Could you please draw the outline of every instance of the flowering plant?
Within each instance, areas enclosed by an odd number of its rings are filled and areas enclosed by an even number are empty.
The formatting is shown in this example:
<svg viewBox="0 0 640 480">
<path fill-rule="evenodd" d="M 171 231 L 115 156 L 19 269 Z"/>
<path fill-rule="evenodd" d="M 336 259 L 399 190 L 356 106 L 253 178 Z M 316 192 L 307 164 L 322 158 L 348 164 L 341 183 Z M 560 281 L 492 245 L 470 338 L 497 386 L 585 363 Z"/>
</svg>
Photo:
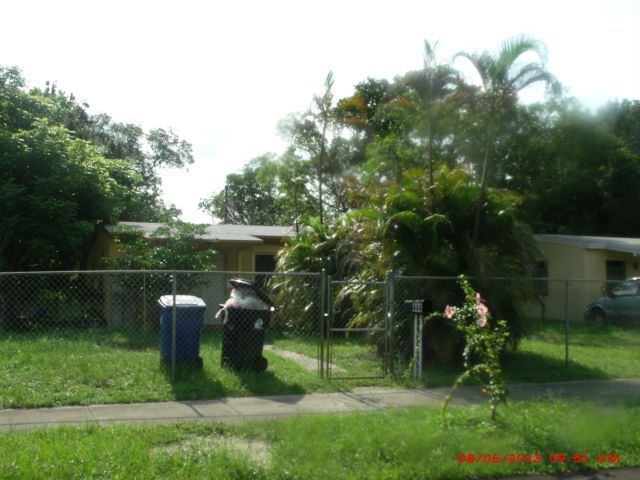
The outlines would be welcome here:
<svg viewBox="0 0 640 480">
<path fill-rule="evenodd" d="M 465 342 L 463 357 L 465 371 L 455 381 L 451 392 L 442 404 L 442 412 L 443 416 L 457 388 L 469 379 L 477 381 L 482 387 L 483 392 L 488 394 L 491 407 L 491 419 L 495 420 L 497 407 L 500 402 L 506 401 L 507 390 L 500 361 L 500 355 L 506 343 L 509 334 L 505 320 L 494 321 L 491 317 L 489 310 L 480 294 L 474 291 L 464 276 L 459 276 L 459 283 L 465 294 L 465 299 L 462 307 L 447 306 L 442 315 L 455 322 L 456 327 L 463 335 Z"/>
</svg>

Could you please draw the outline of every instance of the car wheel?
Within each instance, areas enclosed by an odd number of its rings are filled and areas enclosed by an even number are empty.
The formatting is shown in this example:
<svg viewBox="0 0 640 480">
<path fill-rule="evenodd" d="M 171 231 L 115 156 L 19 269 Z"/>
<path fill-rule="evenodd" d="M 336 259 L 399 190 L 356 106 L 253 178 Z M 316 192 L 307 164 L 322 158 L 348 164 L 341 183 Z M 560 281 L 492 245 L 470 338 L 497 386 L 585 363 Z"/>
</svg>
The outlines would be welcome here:
<svg viewBox="0 0 640 480">
<path fill-rule="evenodd" d="M 598 308 L 591 311 L 589 315 L 589 324 L 596 325 L 607 325 L 608 321 L 606 313 Z"/>
</svg>

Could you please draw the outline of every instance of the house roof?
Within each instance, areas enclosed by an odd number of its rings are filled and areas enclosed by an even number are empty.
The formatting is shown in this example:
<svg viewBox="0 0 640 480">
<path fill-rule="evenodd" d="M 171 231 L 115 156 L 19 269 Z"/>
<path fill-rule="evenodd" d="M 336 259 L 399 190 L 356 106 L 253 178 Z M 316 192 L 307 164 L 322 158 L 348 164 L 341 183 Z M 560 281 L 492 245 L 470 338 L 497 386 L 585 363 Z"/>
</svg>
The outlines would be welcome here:
<svg viewBox="0 0 640 480">
<path fill-rule="evenodd" d="M 557 235 L 549 234 L 540 234 L 533 237 L 538 241 L 576 247 L 593 250 L 607 250 L 632 254 L 640 256 L 640 238 L 609 237 L 591 236 Z"/>
<path fill-rule="evenodd" d="M 241 243 L 260 244 L 266 241 L 282 241 L 287 238 L 293 237 L 295 233 L 291 227 L 283 226 L 243 225 L 238 225 L 216 224 L 218 225 L 208 225 L 204 235 L 199 235 L 198 238 L 216 243 Z M 115 234 L 118 226 L 124 226 L 142 230 L 144 237 L 150 238 L 154 231 L 164 225 L 161 223 L 139 222 L 120 222 L 116 225 L 109 225 L 105 226 L 106 230 L 111 234 Z"/>
</svg>

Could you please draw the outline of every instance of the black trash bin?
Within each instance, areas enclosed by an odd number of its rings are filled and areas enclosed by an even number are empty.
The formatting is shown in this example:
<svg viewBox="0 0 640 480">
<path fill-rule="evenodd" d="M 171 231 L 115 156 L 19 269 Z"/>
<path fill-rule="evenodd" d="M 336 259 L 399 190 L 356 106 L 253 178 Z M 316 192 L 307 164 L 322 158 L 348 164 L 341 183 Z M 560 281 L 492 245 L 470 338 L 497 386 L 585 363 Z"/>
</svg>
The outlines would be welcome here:
<svg viewBox="0 0 640 480">
<path fill-rule="evenodd" d="M 271 312 L 267 310 L 259 310 L 236 308 L 228 308 L 223 326 L 222 353 L 221 361 L 222 365 L 238 370 L 249 370 L 259 372 L 267 371 L 268 361 L 262 354 L 264 343 L 265 331 L 269 324 Z"/>
<path fill-rule="evenodd" d="M 201 298 L 187 295 L 176 295 L 176 362 L 190 364 L 199 368 L 203 368 L 203 359 L 199 356 L 200 342 L 200 333 L 202 329 L 206 304 Z M 164 295 L 158 299 L 160 309 L 161 362 L 171 363 L 172 353 L 173 295 Z"/>
<path fill-rule="evenodd" d="M 266 371 L 268 364 L 267 359 L 262 356 L 265 334 L 270 322 L 272 312 L 276 310 L 275 306 L 262 290 L 255 283 L 240 279 L 236 279 L 228 281 L 232 288 L 243 293 L 245 302 L 241 301 L 235 302 L 227 302 L 226 306 L 222 305 L 224 312 L 221 365 L 238 370 L 248 370 L 258 372 Z M 245 306 L 261 304 L 264 308 L 253 308 Z"/>
</svg>

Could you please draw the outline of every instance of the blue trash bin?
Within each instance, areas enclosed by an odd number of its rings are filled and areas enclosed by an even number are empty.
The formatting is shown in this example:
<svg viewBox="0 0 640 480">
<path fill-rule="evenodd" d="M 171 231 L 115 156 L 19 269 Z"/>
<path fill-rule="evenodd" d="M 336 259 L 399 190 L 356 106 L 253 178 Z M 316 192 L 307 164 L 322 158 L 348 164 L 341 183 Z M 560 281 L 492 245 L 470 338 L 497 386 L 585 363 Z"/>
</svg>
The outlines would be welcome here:
<svg viewBox="0 0 640 480">
<path fill-rule="evenodd" d="M 188 295 L 176 295 L 176 361 L 182 363 L 189 363 L 201 368 L 204 360 L 199 356 L 200 342 L 200 333 L 202 329 L 206 304 L 201 298 Z M 162 362 L 171 362 L 172 352 L 173 295 L 163 295 L 158 300 L 160 311 L 160 353 Z"/>
</svg>

